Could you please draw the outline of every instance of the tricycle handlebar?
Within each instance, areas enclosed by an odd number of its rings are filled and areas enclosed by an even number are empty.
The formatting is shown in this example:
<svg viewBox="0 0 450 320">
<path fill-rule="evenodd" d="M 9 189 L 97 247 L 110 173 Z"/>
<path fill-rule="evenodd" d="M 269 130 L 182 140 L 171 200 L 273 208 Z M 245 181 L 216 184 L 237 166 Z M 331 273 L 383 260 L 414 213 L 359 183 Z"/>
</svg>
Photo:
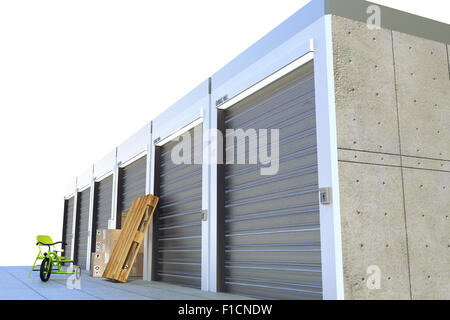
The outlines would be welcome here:
<svg viewBox="0 0 450 320">
<path fill-rule="evenodd" d="M 53 243 L 44 243 L 39 241 L 39 242 L 36 243 L 36 245 L 40 245 L 38 244 L 49 246 L 53 245 L 60 244 L 60 243 L 64 245 L 67 245 L 67 243 L 60 241 Z"/>
</svg>

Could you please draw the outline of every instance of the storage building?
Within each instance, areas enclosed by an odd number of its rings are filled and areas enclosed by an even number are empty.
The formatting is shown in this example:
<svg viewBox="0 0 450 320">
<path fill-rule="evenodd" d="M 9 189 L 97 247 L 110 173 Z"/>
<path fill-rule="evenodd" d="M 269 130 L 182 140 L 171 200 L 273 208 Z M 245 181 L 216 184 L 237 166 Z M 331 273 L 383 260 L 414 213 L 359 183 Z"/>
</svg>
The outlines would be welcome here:
<svg viewBox="0 0 450 320">
<path fill-rule="evenodd" d="M 221 291 L 267 299 L 407 299 L 450 298 L 450 120 L 449 25 L 359 0 L 313 0 L 287 20 L 161 114 L 77 178 L 65 196 L 63 237 L 67 243 L 66 255 L 73 257 L 82 268 L 88 268 L 96 228 L 119 228 L 134 198 L 149 193 L 159 195 L 160 202 L 144 245 L 144 279 L 160 281 L 212 291 Z M 228 155 L 238 158 L 243 147 L 246 164 L 230 161 Z M 277 155 L 276 161 L 265 163 L 263 155 Z M 271 174 L 263 174 L 264 170 L 277 169 Z M 174 155 L 183 158 L 183 162 L 174 161 Z M 186 148 L 178 153 L 181 142 Z"/>
</svg>

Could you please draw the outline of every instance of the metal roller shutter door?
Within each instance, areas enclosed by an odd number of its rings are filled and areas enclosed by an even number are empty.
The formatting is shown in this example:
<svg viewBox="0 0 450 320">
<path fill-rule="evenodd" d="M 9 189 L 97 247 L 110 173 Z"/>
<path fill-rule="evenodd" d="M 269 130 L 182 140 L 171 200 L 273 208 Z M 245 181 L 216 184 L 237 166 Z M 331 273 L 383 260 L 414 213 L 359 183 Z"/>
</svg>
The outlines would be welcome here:
<svg viewBox="0 0 450 320">
<path fill-rule="evenodd" d="M 77 222 L 76 245 L 76 257 L 75 259 L 76 265 L 80 266 L 82 269 L 86 269 L 87 253 L 88 251 L 87 246 L 89 230 L 89 214 L 90 192 L 90 188 L 89 188 L 79 193 L 79 205 Z"/>
<path fill-rule="evenodd" d="M 95 204 L 95 226 L 94 231 L 97 229 L 108 229 L 108 220 L 111 219 L 112 197 L 112 193 L 113 175 L 111 175 L 96 183 Z"/>
<path fill-rule="evenodd" d="M 322 299 L 322 290 L 317 155 L 314 86 L 312 63 L 286 76 L 257 93 L 225 111 L 225 129 L 280 129 L 280 159 L 279 170 L 276 175 L 260 175 L 260 165 L 224 165 L 224 262 L 224 291 L 261 298 L 276 299 Z"/>
<path fill-rule="evenodd" d="M 143 156 L 143 157 L 120 169 L 119 196 L 119 208 L 118 213 L 122 213 L 129 210 L 134 199 L 144 196 L 146 193 L 146 176 L 147 160 L 147 156 Z M 117 218 L 118 223 L 117 227 L 120 228 L 121 226 L 121 217 Z"/>
<path fill-rule="evenodd" d="M 202 196 L 202 168 L 201 164 L 187 164 L 175 165 L 171 160 L 171 149 L 177 142 L 173 141 L 161 146 L 158 153 L 159 172 L 158 193 L 160 197 L 156 221 L 157 256 L 156 267 L 156 280 L 192 287 L 200 288 L 201 284 L 201 218 Z M 202 124 L 188 131 L 191 136 L 192 163 L 194 158 L 193 149 L 203 152 L 197 146 L 202 143 Z M 196 157 L 202 157 L 197 152 Z"/>
<path fill-rule="evenodd" d="M 74 201 L 74 197 L 65 200 L 64 225 L 63 234 L 63 242 L 67 243 L 68 244 L 64 246 L 64 251 L 63 255 L 67 258 L 70 258 L 71 251 L 72 245 L 72 239 L 73 221 Z"/>
</svg>

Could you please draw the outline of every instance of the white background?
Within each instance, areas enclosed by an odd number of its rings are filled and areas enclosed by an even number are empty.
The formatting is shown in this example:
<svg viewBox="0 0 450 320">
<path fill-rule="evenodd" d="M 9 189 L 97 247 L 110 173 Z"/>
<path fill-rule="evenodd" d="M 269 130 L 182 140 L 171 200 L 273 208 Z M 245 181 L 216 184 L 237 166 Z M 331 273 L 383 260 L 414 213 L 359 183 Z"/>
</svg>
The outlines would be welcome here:
<svg viewBox="0 0 450 320">
<path fill-rule="evenodd" d="M 102 1 L 92 0 L 62 1 L 20 0 L 8 1 L 0 0 L 0 247 L 0 265 L 31 265 L 36 254 L 35 240 L 36 234 L 50 234 L 55 241 L 61 240 L 63 195 L 69 182 L 172 104 L 303 6 L 307 0 L 228 0 Z M 375 2 L 448 23 L 450 6 L 447 0 L 380 0 Z"/>
</svg>

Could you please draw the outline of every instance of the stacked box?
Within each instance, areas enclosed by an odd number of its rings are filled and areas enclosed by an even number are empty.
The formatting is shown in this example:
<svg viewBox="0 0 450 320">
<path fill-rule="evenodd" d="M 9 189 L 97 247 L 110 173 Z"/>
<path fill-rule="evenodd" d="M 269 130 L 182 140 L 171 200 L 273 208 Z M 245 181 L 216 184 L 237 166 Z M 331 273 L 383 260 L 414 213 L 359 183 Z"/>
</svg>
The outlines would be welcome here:
<svg viewBox="0 0 450 320">
<path fill-rule="evenodd" d="M 132 268 L 129 274 L 129 277 L 142 277 L 143 275 L 143 253 L 141 252 L 140 251 L 137 255 Z"/>
<path fill-rule="evenodd" d="M 123 226 L 125 223 L 127 217 L 129 213 L 129 210 L 125 210 L 127 211 L 122 211 L 121 216 L 121 225 Z M 135 265 L 140 257 L 141 258 L 143 259 L 144 246 L 142 245 L 141 244 L 138 255 L 136 258 Z M 139 273 L 142 274 L 142 271 Z M 131 273 L 130 276 L 132 276 Z M 139 276 L 141 276 L 140 274 Z"/>
<path fill-rule="evenodd" d="M 121 229 L 98 229 L 96 233 L 96 239 L 95 252 L 100 253 L 104 253 L 105 259 L 105 263 L 107 263 L 110 255 L 119 238 Z"/>
<path fill-rule="evenodd" d="M 90 275 L 93 277 L 102 277 L 110 256 L 119 238 L 121 229 L 97 229 L 96 235 L 95 252 L 91 256 L 91 269 Z M 129 276 L 134 277 L 143 277 L 143 249 L 141 248 L 136 258 L 132 268 Z"/>
<path fill-rule="evenodd" d="M 125 210 L 127 211 L 122 211 L 121 216 L 121 226 L 123 226 L 124 225 L 129 212 L 129 210 Z"/>
<path fill-rule="evenodd" d="M 91 264 L 90 273 L 92 277 L 102 277 L 104 271 L 108 261 L 113 249 L 117 242 L 120 235 L 121 230 L 115 229 L 97 229 L 96 233 L 95 252 L 91 254 Z"/>
<path fill-rule="evenodd" d="M 95 252 L 91 254 L 91 262 L 90 275 L 93 277 L 102 277 L 103 273 L 105 269 L 106 265 L 104 258 L 104 253 L 99 253 Z"/>
</svg>

